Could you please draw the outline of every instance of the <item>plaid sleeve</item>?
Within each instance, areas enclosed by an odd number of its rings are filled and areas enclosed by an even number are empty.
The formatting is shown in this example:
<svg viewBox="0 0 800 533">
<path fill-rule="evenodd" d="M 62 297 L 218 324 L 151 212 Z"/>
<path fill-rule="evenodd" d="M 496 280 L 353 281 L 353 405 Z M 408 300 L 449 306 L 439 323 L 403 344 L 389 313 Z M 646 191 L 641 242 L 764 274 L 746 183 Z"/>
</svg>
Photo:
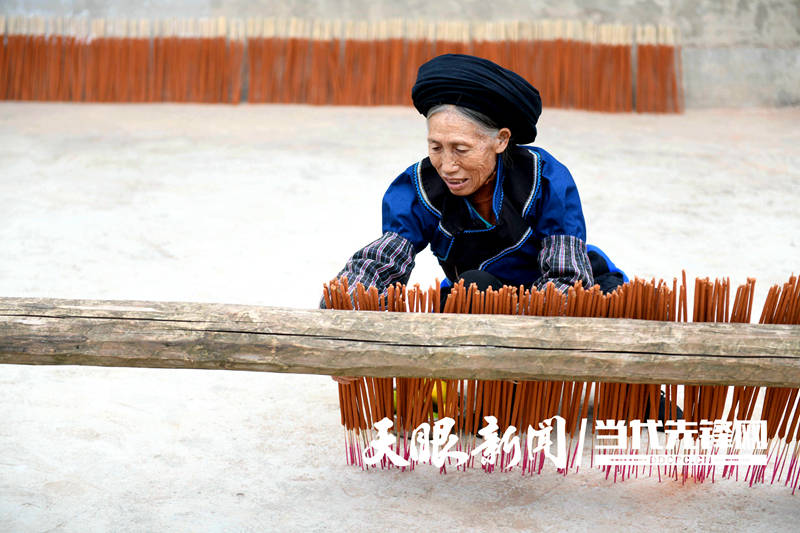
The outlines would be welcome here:
<svg viewBox="0 0 800 533">
<path fill-rule="evenodd" d="M 542 240 L 542 246 L 539 256 L 539 264 L 542 275 L 535 285 L 540 289 L 544 288 L 548 282 L 552 282 L 562 293 L 581 279 L 585 288 L 591 287 L 594 283 L 593 274 L 588 256 L 585 242 L 577 237 L 568 235 L 556 235 L 547 237 Z"/>
<path fill-rule="evenodd" d="M 336 277 L 347 277 L 351 295 L 360 281 L 366 289 L 374 285 L 381 294 L 385 293 L 389 286 L 397 282 L 407 283 L 414 265 L 414 252 L 412 244 L 409 240 L 394 232 L 386 232 L 379 238 L 355 253 Z M 320 308 L 325 308 L 324 297 L 320 303 Z"/>
</svg>

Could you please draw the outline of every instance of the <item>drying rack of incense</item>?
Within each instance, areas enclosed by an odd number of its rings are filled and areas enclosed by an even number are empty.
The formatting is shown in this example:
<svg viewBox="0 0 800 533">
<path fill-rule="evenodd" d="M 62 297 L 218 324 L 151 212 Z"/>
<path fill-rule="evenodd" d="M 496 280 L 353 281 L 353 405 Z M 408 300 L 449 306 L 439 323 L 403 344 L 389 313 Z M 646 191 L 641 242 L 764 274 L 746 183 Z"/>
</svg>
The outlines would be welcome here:
<svg viewBox="0 0 800 533">
<path fill-rule="evenodd" d="M 733 476 L 751 483 L 781 482 L 795 490 L 800 482 L 798 435 L 800 364 L 800 281 L 795 277 L 770 289 L 756 324 L 752 324 L 754 279 L 738 287 L 732 298 L 730 280 L 696 279 L 691 312 L 685 275 L 680 284 L 635 279 L 610 294 L 577 285 L 563 294 L 550 285 L 543 290 L 507 287 L 483 292 L 457 284 L 441 308 L 438 284 L 431 288 L 392 286 L 383 296 L 374 288 L 348 287 L 345 280 L 334 280 L 324 288 L 329 309 L 311 310 L 216 304 L 19 298 L 0 298 L 0 363 L 14 364 L 216 369 L 359 376 L 354 383 L 339 386 L 341 421 L 345 429 L 348 462 L 364 465 L 366 446 L 376 438 L 374 424 L 385 418 L 392 422 L 395 452 L 408 458 L 408 434 L 420 424 L 452 418 L 462 452 L 481 445 L 476 436 L 484 415 L 495 416 L 501 436 L 508 427 L 535 428 L 548 417 L 561 416 L 570 442 L 564 473 L 575 470 L 581 430 L 591 439 L 601 438 L 605 420 L 625 421 L 629 440 L 636 439 L 633 422 L 653 418 L 664 391 L 664 420 L 675 420 L 680 407 L 686 423 L 766 420 L 765 464 L 746 468 L 708 465 L 660 467 L 604 466 L 607 475 L 619 479 L 644 475 L 695 481 Z M 527 474 L 543 470 L 542 452 L 522 461 L 516 470 Z M 510 470 L 510 458 L 501 454 L 498 464 L 486 470 Z M 736 450 L 716 447 L 711 454 L 736 454 Z M 690 454 L 678 446 L 672 453 Z M 478 466 L 473 459 L 461 468 Z M 383 460 L 380 466 L 394 468 L 393 464 Z"/>
<path fill-rule="evenodd" d="M 608 294 L 577 284 L 564 295 L 549 283 L 544 290 L 509 287 L 483 291 L 457 284 L 441 306 L 440 288 L 392 286 L 384 296 L 374 288 L 348 287 L 347 280 L 334 280 L 323 288 L 327 308 L 347 310 L 475 316 L 456 323 L 451 316 L 419 323 L 421 334 L 406 336 L 410 347 L 427 337 L 462 348 L 473 372 L 442 367 L 420 377 L 365 377 L 339 387 L 341 422 L 346 430 L 346 457 L 350 464 L 391 468 L 401 463 L 375 457 L 376 422 L 387 418 L 395 432 L 393 451 L 403 462 L 401 468 L 414 469 L 420 443 L 426 446 L 437 420 L 448 419 L 458 440 L 450 446 L 464 455 L 463 462 L 439 461 L 440 469 L 480 467 L 487 471 L 519 469 L 523 474 L 542 471 L 547 453 L 532 436 L 560 417 L 569 443 L 561 443 L 565 452 L 560 471 L 578 470 L 587 437 L 606 442 L 624 432 L 622 450 L 606 445 L 593 447 L 601 454 L 655 454 L 678 456 L 685 465 L 642 467 L 602 461 L 606 475 L 619 479 L 642 476 L 702 481 L 716 477 L 742 477 L 749 483 L 781 481 L 795 490 L 800 482 L 799 441 L 800 280 L 793 276 L 782 286 L 771 287 L 756 326 L 750 326 L 755 279 L 737 288 L 732 301 L 730 280 L 695 279 L 693 309 L 689 314 L 685 272 L 680 285 L 637 279 Z M 736 456 L 741 449 L 724 429 L 763 419 L 763 464 L 742 468 L 725 464 L 721 457 Z M 487 321 L 488 315 L 514 315 L 519 329 Z M 781 382 L 767 387 L 762 373 L 767 367 L 780 368 Z M 496 445 L 488 462 L 486 451 L 489 424 L 495 424 Z M 555 363 L 561 370 L 542 380 Z M 584 356 L 572 360 L 572 351 L 579 347 Z M 761 329 L 768 324 L 790 325 L 779 329 Z M 534 317 L 554 317 L 532 323 L 523 321 Z M 483 359 L 477 353 L 484 350 L 492 355 Z M 418 347 L 421 352 L 432 348 L 427 343 Z M 591 456 L 589 463 L 609 458 Z M 696 460 L 702 454 L 711 458 L 705 462 Z M 657 424 L 667 435 L 658 436 Z M 687 431 L 669 431 L 670 425 Z"/>
<path fill-rule="evenodd" d="M 263 18 L 233 19 L 219 18 L 143 20 L 0 16 L 0 100 L 28 100 L 92 102 L 299 103 L 321 105 L 410 105 L 410 91 L 420 64 L 442 53 L 465 53 L 485 57 L 520 74 L 540 90 L 544 106 L 615 112 L 680 112 L 683 105 L 679 38 L 675 29 L 669 26 L 608 24 L 563 20 L 511 21 L 432 21 L 403 19 L 358 21 Z"/>
</svg>

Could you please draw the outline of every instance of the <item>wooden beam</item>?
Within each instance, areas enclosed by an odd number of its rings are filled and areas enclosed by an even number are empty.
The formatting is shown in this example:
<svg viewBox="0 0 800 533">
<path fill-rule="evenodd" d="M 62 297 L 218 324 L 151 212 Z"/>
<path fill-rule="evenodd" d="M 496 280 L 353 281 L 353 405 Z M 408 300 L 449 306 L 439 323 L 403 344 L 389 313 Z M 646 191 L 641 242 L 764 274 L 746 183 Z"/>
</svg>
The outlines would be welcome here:
<svg viewBox="0 0 800 533">
<path fill-rule="evenodd" d="M 800 326 L 699 323 L 683 324 L 649 321 L 581 318 L 522 317 L 498 315 L 445 315 L 314 310 L 216 304 L 11 298 L 0 298 L 0 363 L 15 364 L 220 369 L 318 374 L 536 380 L 571 380 L 652 383 L 800 386 Z"/>
</svg>

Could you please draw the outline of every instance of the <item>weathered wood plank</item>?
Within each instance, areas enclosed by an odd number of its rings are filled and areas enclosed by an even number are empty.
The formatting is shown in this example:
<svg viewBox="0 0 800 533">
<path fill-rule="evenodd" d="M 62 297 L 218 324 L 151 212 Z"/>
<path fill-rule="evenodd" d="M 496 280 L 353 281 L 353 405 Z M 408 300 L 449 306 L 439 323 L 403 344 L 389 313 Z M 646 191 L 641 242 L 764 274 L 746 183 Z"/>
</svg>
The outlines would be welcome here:
<svg viewBox="0 0 800 533">
<path fill-rule="evenodd" d="M 415 376 L 457 378 L 588 380 L 657 383 L 800 386 L 800 327 L 705 323 L 693 324 L 605 319 L 521 317 L 494 315 L 435 315 L 309 310 L 219 304 L 0 298 L 0 364 L 60 364 L 139 367 L 227 369 L 298 373 L 383 376 Z"/>
</svg>

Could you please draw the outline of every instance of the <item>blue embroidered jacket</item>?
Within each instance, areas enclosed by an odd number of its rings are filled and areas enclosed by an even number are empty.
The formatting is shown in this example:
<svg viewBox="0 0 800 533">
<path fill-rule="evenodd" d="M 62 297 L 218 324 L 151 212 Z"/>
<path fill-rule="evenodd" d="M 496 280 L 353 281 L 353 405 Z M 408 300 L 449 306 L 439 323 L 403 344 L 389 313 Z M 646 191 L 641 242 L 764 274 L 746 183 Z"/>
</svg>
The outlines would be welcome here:
<svg viewBox="0 0 800 533">
<path fill-rule="evenodd" d="M 451 195 L 427 158 L 410 167 L 393 181 L 383 198 L 383 233 L 393 232 L 410 241 L 416 254 L 429 244 L 450 280 L 456 281 L 460 272 L 472 269 L 480 269 L 492 274 L 510 285 L 531 285 L 540 281 L 544 272 L 539 260 L 542 249 L 553 246 L 553 240 L 559 240 L 559 249 L 566 245 L 570 250 L 559 250 L 562 260 L 578 261 L 565 280 L 570 286 L 578 279 L 591 286 L 591 271 L 585 258 L 586 229 L 578 192 L 568 169 L 543 149 L 525 146 L 515 148 L 511 153 L 512 166 L 507 169 L 499 157 L 492 206 L 497 224 L 488 226 L 470 205 L 468 198 Z M 555 282 L 561 280 L 566 272 L 551 272 L 553 264 L 543 265 Z"/>
</svg>

